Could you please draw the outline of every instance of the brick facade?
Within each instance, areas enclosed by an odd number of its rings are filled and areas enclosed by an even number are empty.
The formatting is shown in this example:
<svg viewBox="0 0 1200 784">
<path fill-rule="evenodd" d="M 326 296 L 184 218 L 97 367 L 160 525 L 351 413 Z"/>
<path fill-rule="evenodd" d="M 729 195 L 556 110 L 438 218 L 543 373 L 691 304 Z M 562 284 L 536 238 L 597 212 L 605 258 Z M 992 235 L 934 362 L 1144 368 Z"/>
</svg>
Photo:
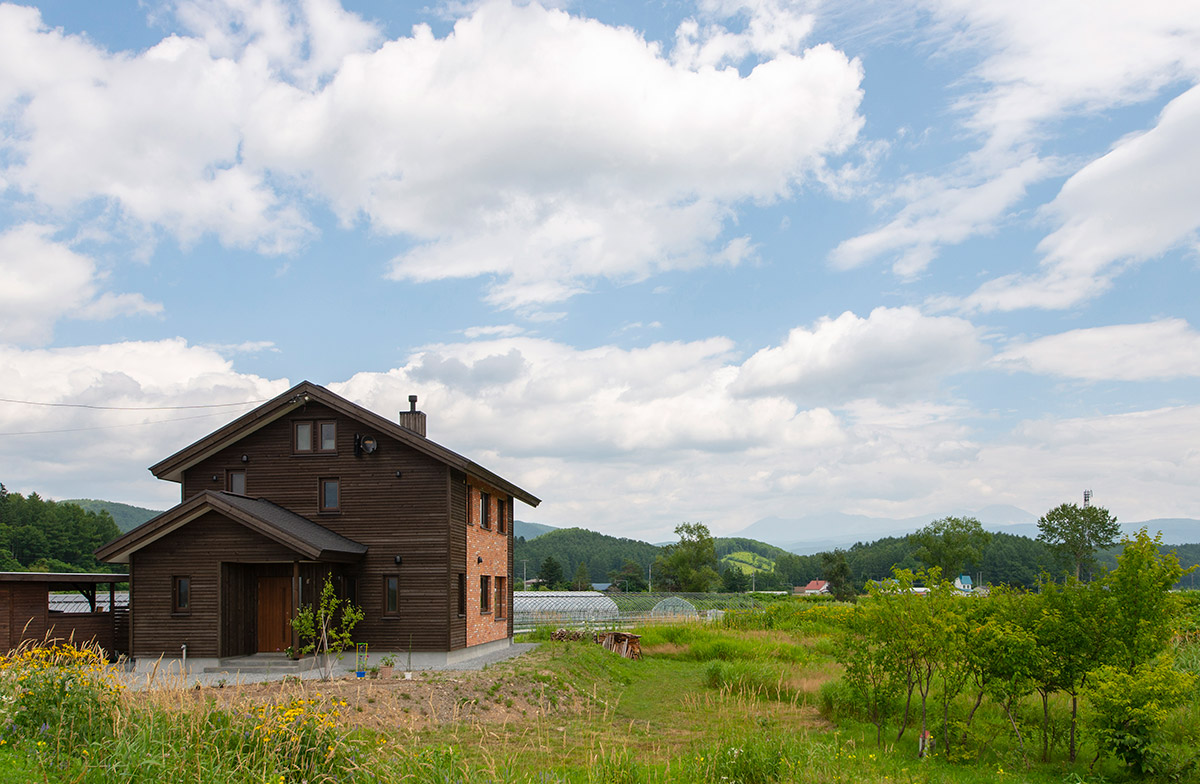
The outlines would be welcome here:
<svg viewBox="0 0 1200 784">
<path fill-rule="evenodd" d="M 490 487 L 472 484 L 468 491 L 467 561 L 467 645 L 471 646 L 508 638 L 508 619 L 511 612 L 511 576 L 509 572 L 511 528 L 511 521 L 506 519 L 504 533 L 498 531 L 498 514 L 501 503 L 507 505 L 507 498 Z M 481 609 L 481 577 L 490 577 L 488 602 L 490 606 L 486 612 Z M 482 525 L 480 493 L 488 494 L 488 528 Z M 496 607 L 496 578 L 504 581 L 502 607 Z"/>
</svg>

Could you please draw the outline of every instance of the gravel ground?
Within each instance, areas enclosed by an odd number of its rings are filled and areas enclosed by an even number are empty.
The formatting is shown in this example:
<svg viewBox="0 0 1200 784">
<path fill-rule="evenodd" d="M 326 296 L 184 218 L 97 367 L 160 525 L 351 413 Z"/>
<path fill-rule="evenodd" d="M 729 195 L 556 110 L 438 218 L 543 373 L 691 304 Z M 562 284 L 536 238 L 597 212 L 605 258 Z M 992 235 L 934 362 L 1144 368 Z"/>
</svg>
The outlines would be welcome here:
<svg viewBox="0 0 1200 784">
<path fill-rule="evenodd" d="M 300 671 L 292 669 L 281 669 L 276 672 L 259 672 L 243 673 L 234 671 L 217 673 L 195 672 L 184 677 L 179 673 L 178 662 L 172 661 L 153 673 L 122 673 L 120 677 L 125 686 L 133 691 L 154 688 L 189 688 L 195 686 L 233 685 L 277 681 L 289 676 L 310 680 L 320 679 L 319 669 Z M 480 670 L 489 665 L 519 656 L 536 648 L 539 643 L 515 643 L 507 648 L 438 667 L 425 668 L 421 671 Z M 353 674 L 353 655 L 349 654 L 334 671 L 333 678 L 339 678 Z"/>
</svg>

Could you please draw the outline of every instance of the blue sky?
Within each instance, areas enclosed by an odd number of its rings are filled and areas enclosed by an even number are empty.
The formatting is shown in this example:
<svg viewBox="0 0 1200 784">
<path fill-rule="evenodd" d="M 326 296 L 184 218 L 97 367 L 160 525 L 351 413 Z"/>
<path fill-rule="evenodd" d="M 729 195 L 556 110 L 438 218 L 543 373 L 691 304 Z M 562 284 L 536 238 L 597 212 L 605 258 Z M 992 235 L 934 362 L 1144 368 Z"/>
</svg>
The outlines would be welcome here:
<svg viewBox="0 0 1200 784">
<path fill-rule="evenodd" d="M 393 4 L 326 0 L 145 0 L 141 2 L 0 4 L 0 399 L 123 407 L 122 411 L 0 403 L 0 479 L 9 489 L 61 497 L 99 497 L 165 509 L 179 492 L 144 470 L 248 406 L 196 411 L 162 407 L 249 403 L 308 378 L 384 414 L 420 394 L 431 437 L 497 470 L 546 500 L 519 518 L 659 541 L 684 520 L 730 535 L 762 517 L 844 512 L 882 517 L 937 516 L 1009 503 L 1037 514 L 1089 489 L 1122 520 L 1200 515 L 1200 334 L 1197 323 L 1200 139 L 1200 17 L 1190 3 L 738 1 Z"/>
</svg>

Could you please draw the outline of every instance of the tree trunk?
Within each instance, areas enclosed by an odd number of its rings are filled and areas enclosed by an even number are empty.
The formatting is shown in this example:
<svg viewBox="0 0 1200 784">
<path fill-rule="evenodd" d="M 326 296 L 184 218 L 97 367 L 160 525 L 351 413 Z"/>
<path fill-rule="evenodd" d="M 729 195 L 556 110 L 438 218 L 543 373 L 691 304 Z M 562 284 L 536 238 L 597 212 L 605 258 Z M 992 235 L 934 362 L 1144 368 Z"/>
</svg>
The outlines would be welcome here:
<svg viewBox="0 0 1200 784">
<path fill-rule="evenodd" d="M 974 703 L 965 721 L 964 730 L 959 739 L 959 744 L 965 744 L 967 741 L 973 717 L 980 706 L 984 695 L 984 691 L 980 690 Z"/>
<path fill-rule="evenodd" d="M 1029 761 L 1021 734 L 1016 724 L 1011 712 L 1011 700 L 1005 703 L 1005 711 L 1019 743 L 1019 747 L 1023 756 L 1027 768 L 1031 767 Z"/>
<path fill-rule="evenodd" d="M 1049 693 L 1048 689 L 1039 689 L 1042 698 L 1043 708 L 1042 741 L 1043 741 L 1042 754 L 1042 762 L 1045 763 L 1049 762 L 1048 738 L 1049 718 L 1048 699 Z"/>
<path fill-rule="evenodd" d="M 1069 754 L 1070 762 L 1075 763 L 1077 751 L 1076 744 L 1077 708 L 1077 695 L 1072 691 L 1072 708 L 1070 734 L 1070 745 Z"/>
<path fill-rule="evenodd" d="M 911 698 L 915 683 L 910 682 L 908 689 L 903 718 L 899 732 L 897 736 L 897 742 L 901 739 L 906 729 L 910 714 Z"/>
<path fill-rule="evenodd" d="M 944 693 L 943 698 L 943 737 L 944 753 L 948 755 L 950 748 L 949 730 L 948 719 L 948 714 L 949 698 Z"/>
</svg>

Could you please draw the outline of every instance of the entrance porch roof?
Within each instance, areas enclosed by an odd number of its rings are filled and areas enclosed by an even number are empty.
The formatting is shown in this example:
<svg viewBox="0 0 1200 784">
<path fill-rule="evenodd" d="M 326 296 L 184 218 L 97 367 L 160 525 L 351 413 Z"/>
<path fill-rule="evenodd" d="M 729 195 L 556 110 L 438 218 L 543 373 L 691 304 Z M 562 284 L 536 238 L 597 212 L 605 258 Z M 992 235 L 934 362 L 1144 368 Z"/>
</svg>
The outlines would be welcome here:
<svg viewBox="0 0 1200 784">
<path fill-rule="evenodd" d="M 347 562 L 357 560 L 367 553 L 368 547 L 345 537 L 263 498 L 257 499 L 219 491 L 204 491 L 95 550 L 98 559 L 111 563 L 129 563 L 131 554 L 209 512 L 213 511 L 287 547 L 309 560 Z"/>
</svg>

